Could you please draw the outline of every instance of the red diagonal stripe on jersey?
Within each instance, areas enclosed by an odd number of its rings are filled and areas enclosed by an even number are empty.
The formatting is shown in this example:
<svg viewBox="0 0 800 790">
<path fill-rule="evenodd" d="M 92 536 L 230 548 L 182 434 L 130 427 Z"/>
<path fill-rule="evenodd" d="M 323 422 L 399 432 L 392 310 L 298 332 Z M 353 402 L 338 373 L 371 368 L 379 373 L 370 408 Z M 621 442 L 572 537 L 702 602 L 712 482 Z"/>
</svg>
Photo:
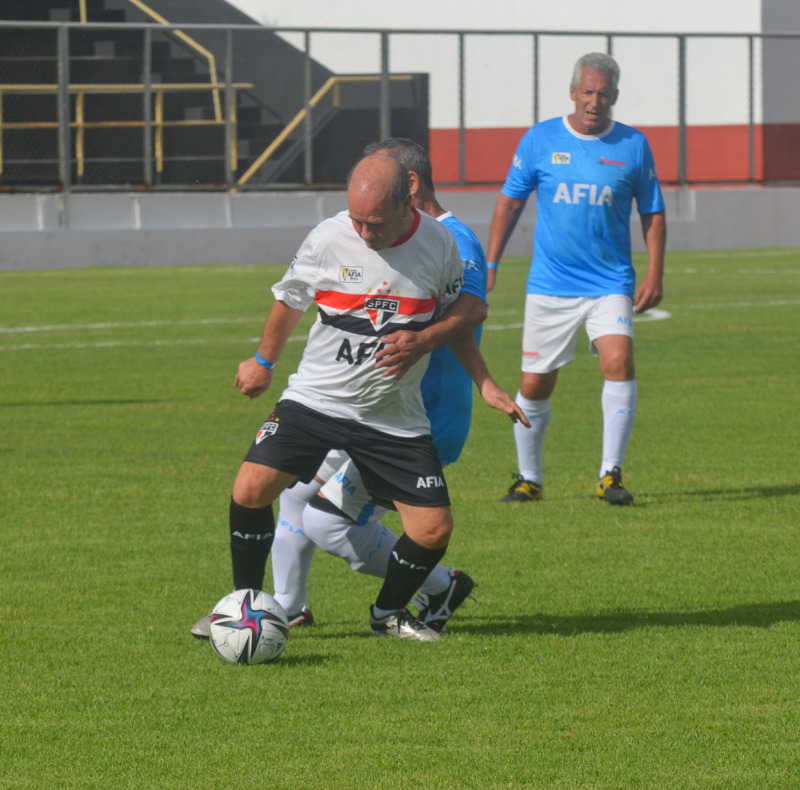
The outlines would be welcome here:
<svg viewBox="0 0 800 790">
<path fill-rule="evenodd" d="M 426 315 L 432 313 L 436 305 L 436 298 L 421 299 L 390 294 L 385 296 L 380 294 L 353 294 L 335 291 L 317 291 L 314 300 L 318 305 L 342 311 L 350 310 L 363 309 L 368 299 L 382 298 L 399 301 L 398 313 L 402 315 Z"/>
</svg>

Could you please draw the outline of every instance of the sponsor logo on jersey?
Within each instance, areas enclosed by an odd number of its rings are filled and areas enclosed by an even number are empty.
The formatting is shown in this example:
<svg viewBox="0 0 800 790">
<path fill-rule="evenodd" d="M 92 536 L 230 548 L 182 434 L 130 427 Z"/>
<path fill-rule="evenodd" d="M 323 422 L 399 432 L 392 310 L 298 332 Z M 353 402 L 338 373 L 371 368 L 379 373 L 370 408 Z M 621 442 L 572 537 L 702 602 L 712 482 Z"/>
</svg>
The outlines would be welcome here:
<svg viewBox="0 0 800 790">
<path fill-rule="evenodd" d="M 515 154 L 512 161 L 512 166 L 520 170 L 522 170 L 522 162 L 521 158 L 517 155 Z"/>
<path fill-rule="evenodd" d="M 387 322 L 397 315 L 400 305 L 399 299 L 380 297 L 370 297 L 365 302 L 365 310 L 375 328 L 380 329 Z"/>
<path fill-rule="evenodd" d="M 605 158 L 601 156 L 600 161 L 599 159 L 599 164 L 604 165 L 611 165 L 625 167 L 625 162 Z"/>
<path fill-rule="evenodd" d="M 571 162 L 571 154 L 568 152 L 553 152 L 551 162 L 555 165 L 569 165 Z"/>
<path fill-rule="evenodd" d="M 587 202 L 591 205 L 595 205 L 599 206 L 604 205 L 613 206 L 613 193 L 610 185 L 602 186 L 594 184 L 586 184 L 576 183 L 569 186 L 562 181 L 557 187 L 553 201 L 555 203 L 563 202 L 569 204 L 578 204 Z"/>
<path fill-rule="evenodd" d="M 277 420 L 269 420 L 262 425 L 261 429 L 257 432 L 255 440 L 256 444 L 260 444 L 266 436 L 276 433 L 279 426 Z"/>
<path fill-rule="evenodd" d="M 422 488 L 441 488 L 445 486 L 444 479 L 440 476 L 431 476 L 423 477 L 419 476 L 416 484 L 417 489 Z"/>
<path fill-rule="evenodd" d="M 339 268 L 339 282 L 344 283 L 361 283 L 363 280 L 363 267 L 348 267 L 344 266 Z"/>
</svg>

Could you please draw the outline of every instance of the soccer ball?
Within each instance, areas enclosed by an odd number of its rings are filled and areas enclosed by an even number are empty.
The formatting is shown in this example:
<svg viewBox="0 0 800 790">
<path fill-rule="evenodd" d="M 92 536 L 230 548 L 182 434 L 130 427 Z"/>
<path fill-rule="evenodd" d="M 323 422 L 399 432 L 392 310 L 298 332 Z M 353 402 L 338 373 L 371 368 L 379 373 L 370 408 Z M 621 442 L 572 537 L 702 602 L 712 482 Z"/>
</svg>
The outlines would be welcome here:
<svg viewBox="0 0 800 790">
<path fill-rule="evenodd" d="M 265 592 L 252 589 L 241 589 L 228 594 L 217 603 L 210 616 L 210 642 L 217 655 L 223 660 L 229 663 L 259 664 L 274 661 L 283 653 L 287 643 L 289 632 L 288 618 L 282 606 L 271 596 Z"/>
</svg>

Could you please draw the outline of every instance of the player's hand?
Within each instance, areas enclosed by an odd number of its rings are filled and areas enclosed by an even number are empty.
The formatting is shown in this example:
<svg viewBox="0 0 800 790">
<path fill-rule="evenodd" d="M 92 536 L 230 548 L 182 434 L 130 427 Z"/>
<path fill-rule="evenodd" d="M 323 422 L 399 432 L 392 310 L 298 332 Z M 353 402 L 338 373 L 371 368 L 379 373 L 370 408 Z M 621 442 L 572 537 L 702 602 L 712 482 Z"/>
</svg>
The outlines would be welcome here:
<svg viewBox="0 0 800 790">
<path fill-rule="evenodd" d="M 422 339 L 420 333 L 405 330 L 401 330 L 383 337 L 382 346 L 376 353 L 375 358 L 376 362 L 375 367 L 384 369 L 384 376 L 392 376 L 397 380 L 401 379 L 411 366 L 429 351 Z"/>
<path fill-rule="evenodd" d="M 663 300 L 663 290 L 661 280 L 651 280 L 645 277 L 636 290 L 633 301 L 635 314 L 640 314 L 651 308 L 655 307 Z"/>
<path fill-rule="evenodd" d="M 506 392 L 491 378 L 487 378 L 483 383 L 480 389 L 480 393 L 485 403 L 489 406 L 499 410 L 507 414 L 514 423 L 521 422 L 525 427 L 530 428 L 530 422 L 514 399 Z"/>
<path fill-rule="evenodd" d="M 255 357 L 240 362 L 234 381 L 234 385 L 251 400 L 257 397 L 266 391 L 270 386 L 273 374 L 273 371 L 265 368 L 256 361 Z"/>
<path fill-rule="evenodd" d="M 487 271 L 487 293 L 491 291 L 495 287 L 496 283 L 497 275 L 497 269 L 488 268 Z"/>
</svg>

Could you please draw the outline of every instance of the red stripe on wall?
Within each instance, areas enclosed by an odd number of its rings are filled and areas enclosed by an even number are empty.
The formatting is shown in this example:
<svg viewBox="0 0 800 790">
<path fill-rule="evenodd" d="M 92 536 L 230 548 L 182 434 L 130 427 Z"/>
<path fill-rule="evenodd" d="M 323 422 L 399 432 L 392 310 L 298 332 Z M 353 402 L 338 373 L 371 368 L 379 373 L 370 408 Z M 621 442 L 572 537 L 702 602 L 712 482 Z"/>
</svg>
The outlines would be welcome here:
<svg viewBox="0 0 800 790">
<path fill-rule="evenodd" d="M 687 177 L 690 182 L 726 182 L 749 181 L 751 175 L 749 126 L 744 125 L 723 126 L 692 126 L 687 129 Z M 467 183 L 501 183 L 505 178 L 518 142 L 527 128 L 499 128 L 495 129 L 468 129 L 465 133 L 465 174 Z M 756 181 L 800 179 L 800 125 L 772 124 L 754 127 L 754 177 Z M 434 170 L 434 178 L 438 183 L 458 182 L 460 178 L 459 133 L 457 129 L 430 129 L 430 152 Z M 662 184 L 676 183 L 678 179 L 678 127 L 638 127 L 648 137 Z"/>
</svg>

